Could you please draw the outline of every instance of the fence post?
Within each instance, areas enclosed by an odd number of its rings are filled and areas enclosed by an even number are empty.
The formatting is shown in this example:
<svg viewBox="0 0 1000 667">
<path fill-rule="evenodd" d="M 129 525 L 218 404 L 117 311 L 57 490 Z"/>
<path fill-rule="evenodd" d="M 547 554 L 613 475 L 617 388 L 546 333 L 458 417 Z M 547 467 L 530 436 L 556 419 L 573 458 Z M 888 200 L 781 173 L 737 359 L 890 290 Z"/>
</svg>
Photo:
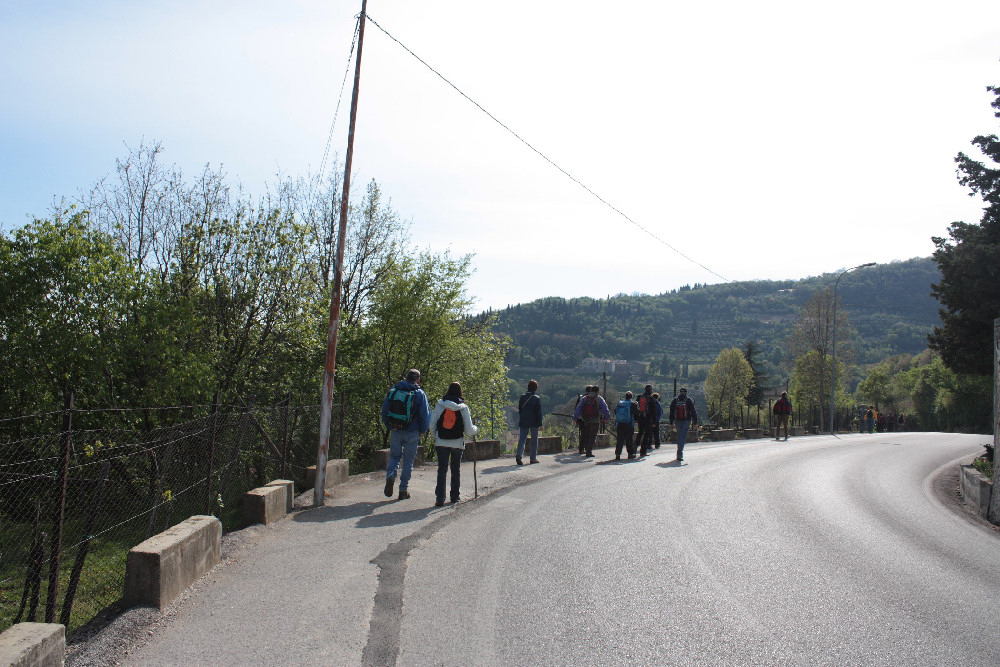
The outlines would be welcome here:
<svg viewBox="0 0 1000 667">
<path fill-rule="evenodd" d="M 211 420 L 210 443 L 208 461 L 208 468 L 206 478 L 206 495 L 203 515 L 210 515 L 212 497 L 212 478 L 214 471 L 214 451 L 216 442 L 218 407 L 220 393 L 217 389 L 214 395 L 212 409 Z"/>
<path fill-rule="evenodd" d="M 341 391 L 340 403 L 339 426 L 340 430 L 339 437 L 339 458 L 344 459 L 344 425 L 345 403 L 346 398 L 343 388 Z"/>
<path fill-rule="evenodd" d="M 287 479 L 287 465 L 288 443 L 288 430 L 289 414 L 291 399 L 291 393 L 287 393 L 283 404 L 282 413 L 283 420 L 282 437 L 282 458 L 281 479 Z M 342 422 L 341 424 L 341 435 L 342 433 Z"/>
<path fill-rule="evenodd" d="M 996 456 L 997 446 L 1000 442 L 1000 402 L 1000 319 L 994 319 L 994 387 L 993 418 L 994 432 L 993 436 L 994 452 L 994 467 L 993 486 L 989 514 L 990 521 L 996 524 L 1000 524 L 1000 494 L 997 490 L 1000 486 L 1000 475 L 997 471 L 1000 467 L 1000 457 Z"/>
<path fill-rule="evenodd" d="M 46 623 L 54 623 L 59 583 L 59 570 L 61 550 L 62 528 L 63 524 L 67 483 L 68 466 L 71 441 L 73 398 L 73 390 L 68 390 L 65 395 L 60 458 L 60 463 L 56 481 L 56 498 L 53 522 L 53 532 L 50 545 L 50 564 L 45 619 Z"/>
<path fill-rule="evenodd" d="M 106 483 L 110 468 L 110 461 L 105 461 L 102 466 L 96 493 L 91 505 L 83 532 L 84 536 L 77 553 L 61 611 L 60 618 L 60 623 L 68 627 L 75 595 L 89 549 L 89 545 L 93 538 L 91 533 L 104 498 Z"/>
</svg>

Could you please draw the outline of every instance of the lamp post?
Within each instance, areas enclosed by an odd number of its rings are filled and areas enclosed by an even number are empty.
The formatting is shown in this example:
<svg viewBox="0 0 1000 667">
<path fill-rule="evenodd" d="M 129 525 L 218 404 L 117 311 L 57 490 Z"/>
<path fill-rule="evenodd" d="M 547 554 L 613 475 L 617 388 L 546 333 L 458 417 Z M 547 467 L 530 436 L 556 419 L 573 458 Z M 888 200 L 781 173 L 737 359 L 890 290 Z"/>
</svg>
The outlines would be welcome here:
<svg viewBox="0 0 1000 667">
<path fill-rule="evenodd" d="M 847 273 L 857 269 L 875 266 L 876 262 L 871 262 L 847 269 L 840 274 L 835 282 L 835 286 L 833 294 L 832 342 L 831 353 L 832 362 L 831 365 L 831 389 L 830 412 L 830 435 L 834 434 L 835 397 L 836 377 L 836 344 L 837 322 L 836 318 L 837 312 L 837 291 L 839 284 L 839 280 Z"/>
</svg>

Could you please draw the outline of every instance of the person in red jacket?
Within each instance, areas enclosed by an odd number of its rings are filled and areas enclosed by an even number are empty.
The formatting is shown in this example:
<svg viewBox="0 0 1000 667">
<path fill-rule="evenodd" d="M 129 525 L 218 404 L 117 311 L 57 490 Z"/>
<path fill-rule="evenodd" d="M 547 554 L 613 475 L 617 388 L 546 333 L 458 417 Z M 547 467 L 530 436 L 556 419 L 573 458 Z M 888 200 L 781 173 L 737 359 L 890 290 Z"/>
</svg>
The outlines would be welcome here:
<svg viewBox="0 0 1000 667">
<path fill-rule="evenodd" d="M 780 440 L 780 431 L 783 425 L 785 432 L 785 440 L 788 441 L 788 427 L 789 417 L 792 411 L 792 403 L 788 397 L 787 392 L 783 391 L 779 399 L 773 406 L 773 412 L 776 418 L 776 426 L 775 430 L 776 440 Z"/>
</svg>

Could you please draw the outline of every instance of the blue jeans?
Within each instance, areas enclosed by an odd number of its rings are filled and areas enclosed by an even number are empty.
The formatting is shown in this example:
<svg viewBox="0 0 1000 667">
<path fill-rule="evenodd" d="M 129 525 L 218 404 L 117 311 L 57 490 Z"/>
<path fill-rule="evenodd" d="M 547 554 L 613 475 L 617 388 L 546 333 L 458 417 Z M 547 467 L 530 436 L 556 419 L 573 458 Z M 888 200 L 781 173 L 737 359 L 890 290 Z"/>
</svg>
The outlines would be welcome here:
<svg viewBox="0 0 1000 667">
<path fill-rule="evenodd" d="M 415 430 L 404 430 L 400 429 L 391 431 L 390 438 L 390 454 L 386 471 L 386 479 L 395 478 L 402 459 L 402 467 L 399 477 L 399 490 L 403 491 L 407 489 L 421 434 Z"/>
<path fill-rule="evenodd" d="M 450 500 L 456 502 L 460 499 L 460 467 L 464 449 L 436 446 L 438 461 L 438 466 L 436 492 L 436 500 L 442 503 L 445 499 L 445 491 L 447 474 L 450 467 L 451 476 Z"/>
<path fill-rule="evenodd" d="M 675 424 L 677 431 L 677 460 L 683 460 L 683 450 L 687 437 L 690 425 L 690 420 L 677 420 Z"/>
<path fill-rule="evenodd" d="M 538 449 L 538 427 L 520 427 L 519 439 L 516 456 L 517 459 L 522 459 L 526 441 L 530 431 L 531 438 L 530 445 L 530 460 L 533 461 L 537 459 Z"/>
</svg>

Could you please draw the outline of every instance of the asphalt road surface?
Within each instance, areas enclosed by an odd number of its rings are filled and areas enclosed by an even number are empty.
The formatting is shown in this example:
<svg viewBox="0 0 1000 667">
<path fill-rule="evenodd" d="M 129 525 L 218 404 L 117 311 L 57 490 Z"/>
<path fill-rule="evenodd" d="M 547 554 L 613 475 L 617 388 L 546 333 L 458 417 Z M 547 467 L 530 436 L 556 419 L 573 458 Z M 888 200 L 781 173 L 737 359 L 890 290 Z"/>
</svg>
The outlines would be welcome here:
<svg viewBox="0 0 1000 667">
<path fill-rule="evenodd" d="M 498 475 L 535 474 L 473 502 L 437 509 L 418 477 L 412 500 L 387 503 L 376 480 L 336 506 L 306 511 L 259 534 L 258 542 L 200 583 L 129 657 L 129 664 L 604 665 L 636 664 L 719 665 L 1000 665 L 1000 646 L 994 631 L 1000 619 L 1000 533 L 956 505 L 954 471 L 977 454 L 991 437 L 908 433 L 709 443 L 690 446 L 683 465 L 675 464 L 669 444 L 644 460 L 615 462 L 607 449 L 593 462 L 571 454 L 521 469 L 493 469 Z M 480 470 L 481 488 L 490 491 L 489 471 Z"/>
<path fill-rule="evenodd" d="M 641 463 L 607 463 L 577 474 L 514 489 L 468 513 L 412 550 L 407 567 L 398 650 L 398 664 L 495 665 L 673 664 L 1000 665 L 1000 644 L 990 630 L 1000 621 L 1000 543 L 994 530 L 974 523 L 941 504 L 930 482 L 941 467 L 968 453 L 978 453 L 987 438 L 913 434 L 884 435 L 809 439 L 787 446 L 763 442 L 692 449 L 682 467 L 656 455 Z"/>
</svg>

